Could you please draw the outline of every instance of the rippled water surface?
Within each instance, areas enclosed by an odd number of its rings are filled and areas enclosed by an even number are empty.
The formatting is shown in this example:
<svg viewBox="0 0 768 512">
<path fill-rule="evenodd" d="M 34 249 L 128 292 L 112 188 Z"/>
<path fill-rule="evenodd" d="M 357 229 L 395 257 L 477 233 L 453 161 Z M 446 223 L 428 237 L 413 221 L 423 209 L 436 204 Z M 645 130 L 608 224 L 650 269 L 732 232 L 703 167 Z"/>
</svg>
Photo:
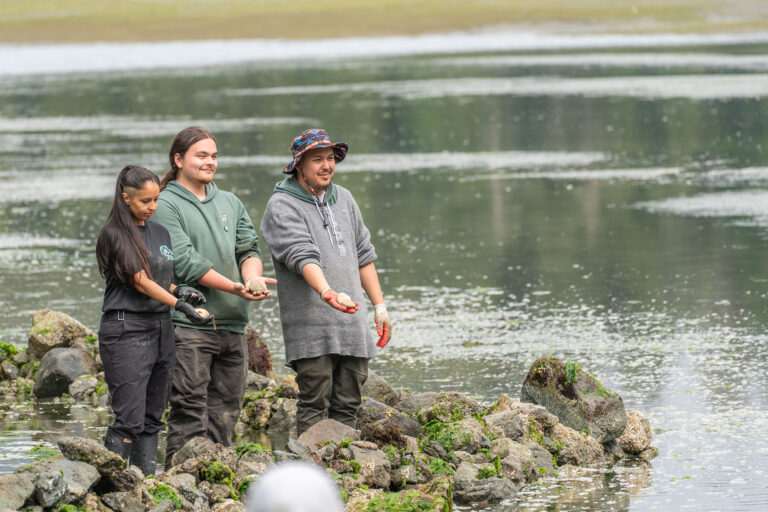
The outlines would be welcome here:
<svg viewBox="0 0 768 512">
<path fill-rule="evenodd" d="M 164 173 L 170 139 L 182 127 L 199 123 L 216 132 L 221 156 L 216 183 L 241 197 L 256 224 L 285 163 L 292 135 L 317 124 L 351 145 L 349 159 L 337 167 L 336 181 L 354 192 L 377 247 L 380 275 L 395 323 L 395 339 L 371 365 L 395 384 L 415 391 L 461 390 L 489 404 L 504 392 L 515 397 L 532 360 L 545 352 L 576 362 L 649 417 L 660 454 L 651 464 L 627 463 L 611 468 L 566 472 L 522 491 L 512 503 L 488 510 L 765 510 L 768 506 L 768 374 L 768 344 L 764 332 L 768 287 L 768 47 L 765 42 L 723 38 L 665 39 L 670 47 L 655 47 L 652 40 L 598 39 L 567 51 L 562 44 L 479 48 L 477 53 L 410 55 L 294 64 L 280 60 L 175 69 L 25 76 L 23 65 L 0 81 L 0 339 L 25 346 L 33 310 L 61 309 L 96 329 L 103 287 L 94 262 L 95 236 L 107 213 L 116 173 L 129 162 Z M 49 403 L 0 405 L 0 473 L 30 460 L 27 449 L 58 431 L 97 436 L 110 421 L 109 410 Z M 254 305 L 251 317 L 281 364 L 282 349 L 276 300 Z M 131 48 L 115 48 L 114 61 Z"/>
</svg>

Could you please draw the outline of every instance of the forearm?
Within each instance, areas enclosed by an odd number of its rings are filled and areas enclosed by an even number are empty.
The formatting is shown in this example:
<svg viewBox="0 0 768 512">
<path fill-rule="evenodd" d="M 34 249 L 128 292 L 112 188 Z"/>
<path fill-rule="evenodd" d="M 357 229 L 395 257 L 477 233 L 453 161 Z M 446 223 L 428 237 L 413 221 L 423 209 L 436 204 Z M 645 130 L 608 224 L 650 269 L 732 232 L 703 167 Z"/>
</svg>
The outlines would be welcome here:
<svg viewBox="0 0 768 512">
<path fill-rule="evenodd" d="M 240 267 L 241 274 L 244 282 L 246 282 L 251 279 L 255 277 L 259 277 L 263 275 L 263 265 L 262 261 L 258 258 L 254 257 L 250 257 L 243 261 Z"/>
<path fill-rule="evenodd" d="M 236 288 L 236 283 L 213 269 L 210 269 L 198 279 L 198 283 L 203 286 L 210 288 L 232 293 Z"/>
<path fill-rule="evenodd" d="M 320 266 L 314 263 L 309 263 L 302 268 L 302 275 L 309 286 L 319 294 L 321 294 L 326 289 L 330 287 L 324 275 Z"/>
<path fill-rule="evenodd" d="M 162 303 L 172 307 L 175 306 L 178 299 L 170 293 L 148 277 L 145 271 L 143 270 L 134 275 L 134 287 L 140 292 Z"/>
<path fill-rule="evenodd" d="M 361 284 L 373 305 L 384 303 L 384 299 L 377 273 L 373 262 L 363 265 L 359 270 Z"/>
</svg>

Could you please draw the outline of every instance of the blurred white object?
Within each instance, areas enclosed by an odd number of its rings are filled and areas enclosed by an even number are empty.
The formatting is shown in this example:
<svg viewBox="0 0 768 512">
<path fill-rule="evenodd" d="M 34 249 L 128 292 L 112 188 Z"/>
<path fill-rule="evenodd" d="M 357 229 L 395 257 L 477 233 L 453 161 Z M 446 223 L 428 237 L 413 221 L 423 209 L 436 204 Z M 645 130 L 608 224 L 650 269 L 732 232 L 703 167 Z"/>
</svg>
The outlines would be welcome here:
<svg viewBox="0 0 768 512">
<path fill-rule="evenodd" d="M 344 509 L 338 489 L 326 472 L 312 464 L 297 462 L 289 462 L 279 464 L 265 472 L 250 488 L 247 501 L 248 505 L 248 512 L 342 512 Z"/>
</svg>

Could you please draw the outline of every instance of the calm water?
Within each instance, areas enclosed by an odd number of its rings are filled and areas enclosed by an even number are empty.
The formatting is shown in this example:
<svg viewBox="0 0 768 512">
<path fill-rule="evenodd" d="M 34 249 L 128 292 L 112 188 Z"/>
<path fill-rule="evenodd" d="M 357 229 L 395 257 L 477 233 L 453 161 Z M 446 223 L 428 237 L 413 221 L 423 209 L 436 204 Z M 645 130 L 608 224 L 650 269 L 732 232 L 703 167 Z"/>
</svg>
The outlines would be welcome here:
<svg viewBox="0 0 768 512">
<path fill-rule="evenodd" d="M 289 153 L 292 135 L 318 124 L 351 146 L 349 159 L 337 168 L 337 182 L 355 193 L 378 250 L 380 275 L 395 323 L 395 339 L 372 366 L 395 384 L 415 391 L 460 390 L 490 404 L 503 392 L 516 397 L 532 359 L 545 352 L 577 362 L 649 417 L 661 455 L 650 466 L 630 464 L 544 482 L 519 494 L 512 506 L 525 510 L 764 510 L 768 505 L 767 383 L 768 196 L 768 47 L 764 43 L 655 48 L 648 42 L 640 47 L 385 57 L 295 65 L 278 62 L 184 69 L 0 78 L 0 339 L 24 346 L 35 309 L 60 309 L 97 328 L 102 288 L 93 257 L 95 236 L 107 213 L 116 174 L 125 163 L 139 163 L 161 173 L 166 169 L 166 151 L 175 132 L 189 124 L 202 124 L 217 135 L 221 159 L 216 183 L 241 197 L 256 224 Z M 57 431 L 97 436 L 110 421 L 110 411 L 81 406 L 19 404 L 0 405 L 0 473 L 30 460 L 25 450 Z M 263 333 L 280 365 L 282 350 L 276 300 L 253 306 L 252 323 Z"/>
</svg>

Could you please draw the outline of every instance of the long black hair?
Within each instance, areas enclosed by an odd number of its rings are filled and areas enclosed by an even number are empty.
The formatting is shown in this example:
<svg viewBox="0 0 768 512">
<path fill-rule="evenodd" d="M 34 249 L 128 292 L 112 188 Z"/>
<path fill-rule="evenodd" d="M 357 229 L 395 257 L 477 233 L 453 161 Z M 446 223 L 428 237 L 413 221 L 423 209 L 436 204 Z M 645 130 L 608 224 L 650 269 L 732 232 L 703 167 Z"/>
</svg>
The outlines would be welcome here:
<svg viewBox="0 0 768 512">
<path fill-rule="evenodd" d="M 183 158 L 186 153 L 192 145 L 202 140 L 211 139 L 215 142 L 215 138 L 212 133 L 199 126 L 192 126 L 184 129 L 177 134 L 173 140 L 169 152 L 170 170 L 165 173 L 160 183 L 160 189 L 163 190 L 171 180 L 177 180 L 179 168 L 176 164 L 174 155 L 178 154 Z"/>
<path fill-rule="evenodd" d="M 149 265 L 149 253 L 136 226 L 132 212 L 122 196 L 123 192 L 129 193 L 126 189 L 140 190 L 148 182 L 153 182 L 159 185 L 159 177 L 144 167 L 129 165 L 123 168 L 118 175 L 113 203 L 108 217 L 99 233 L 96 248 L 97 261 L 100 274 L 104 278 L 111 272 L 126 288 L 133 288 L 134 284 L 133 275 L 143 269 L 152 278 Z"/>
</svg>

